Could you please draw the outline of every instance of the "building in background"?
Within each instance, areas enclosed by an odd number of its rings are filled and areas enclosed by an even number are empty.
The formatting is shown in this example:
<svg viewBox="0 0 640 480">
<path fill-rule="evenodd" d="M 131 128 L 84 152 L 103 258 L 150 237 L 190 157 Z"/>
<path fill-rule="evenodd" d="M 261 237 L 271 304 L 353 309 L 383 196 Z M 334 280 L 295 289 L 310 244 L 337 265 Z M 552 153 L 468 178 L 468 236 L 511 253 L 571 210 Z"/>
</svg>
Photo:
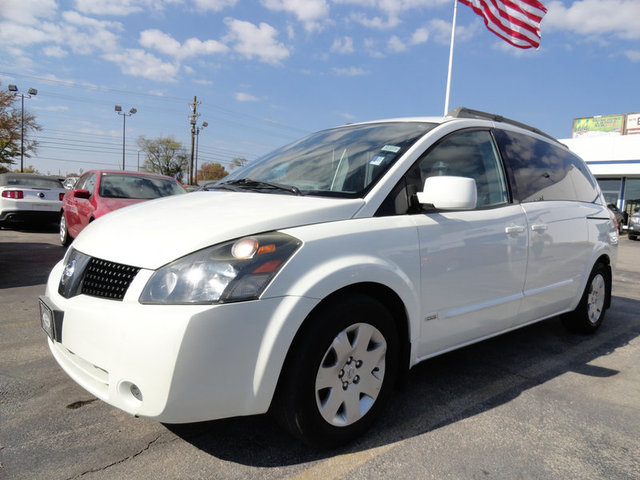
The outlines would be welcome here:
<svg viewBox="0 0 640 480">
<path fill-rule="evenodd" d="M 584 159 L 599 183 L 606 199 L 607 203 L 616 205 L 620 210 L 629 214 L 633 213 L 636 208 L 640 208 L 640 113 L 623 114 L 577 118 L 573 120 L 572 135 L 570 139 L 559 139 L 574 152 Z"/>
</svg>

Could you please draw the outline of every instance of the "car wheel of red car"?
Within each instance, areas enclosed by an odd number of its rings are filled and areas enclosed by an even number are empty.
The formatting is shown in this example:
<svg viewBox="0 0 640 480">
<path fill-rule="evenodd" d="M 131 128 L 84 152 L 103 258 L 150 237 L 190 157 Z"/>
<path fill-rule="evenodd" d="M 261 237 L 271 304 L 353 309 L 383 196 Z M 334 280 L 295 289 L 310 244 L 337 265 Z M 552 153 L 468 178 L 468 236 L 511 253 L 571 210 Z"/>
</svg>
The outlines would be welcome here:
<svg viewBox="0 0 640 480">
<path fill-rule="evenodd" d="M 59 236 L 60 244 L 64 247 L 66 247 L 73 241 L 68 232 L 64 211 L 61 215 L 59 227 Z"/>
</svg>

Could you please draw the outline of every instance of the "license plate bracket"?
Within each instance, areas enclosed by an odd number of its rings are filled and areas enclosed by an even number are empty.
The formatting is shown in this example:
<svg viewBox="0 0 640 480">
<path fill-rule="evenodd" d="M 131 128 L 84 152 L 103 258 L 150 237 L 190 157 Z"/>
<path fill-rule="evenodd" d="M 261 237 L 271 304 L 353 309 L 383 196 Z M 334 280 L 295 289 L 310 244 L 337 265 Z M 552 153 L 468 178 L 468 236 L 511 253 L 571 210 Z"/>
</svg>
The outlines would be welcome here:
<svg viewBox="0 0 640 480">
<path fill-rule="evenodd" d="M 40 320 L 42 328 L 50 339 L 57 342 L 62 342 L 62 327 L 64 312 L 55 309 L 50 303 L 46 297 L 40 296 L 39 298 Z"/>
</svg>

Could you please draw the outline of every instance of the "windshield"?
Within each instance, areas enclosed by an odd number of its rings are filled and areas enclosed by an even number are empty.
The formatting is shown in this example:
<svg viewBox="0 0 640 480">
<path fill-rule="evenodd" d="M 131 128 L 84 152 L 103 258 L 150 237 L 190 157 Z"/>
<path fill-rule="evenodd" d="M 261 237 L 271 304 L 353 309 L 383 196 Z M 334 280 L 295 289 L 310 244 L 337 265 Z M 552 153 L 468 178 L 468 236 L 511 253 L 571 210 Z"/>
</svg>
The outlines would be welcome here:
<svg viewBox="0 0 640 480">
<path fill-rule="evenodd" d="M 7 176 L 1 179 L 0 180 L 0 186 L 6 185 L 7 186 L 20 186 L 41 188 L 56 189 L 62 188 L 62 184 L 58 179 L 51 178 L 24 175 L 22 176 Z"/>
<path fill-rule="evenodd" d="M 157 177 L 150 177 L 138 175 L 103 174 L 100 184 L 99 193 L 101 197 L 114 198 L 151 199 L 183 193 L 187 192 L 174 180 Z"/>
<path fill-rule="evenodd" d="M 436 125 L 431 123 L 407 122 L 389 122 L 372 124 L 347 126 L 321 131 L 277 150 L 234 172 L 217 183 L 215 188 L 248 189 L 280 193 L 325 195 L 350 197 L 363 196 L 387 170 L 413 143 Z"/>
</svg>

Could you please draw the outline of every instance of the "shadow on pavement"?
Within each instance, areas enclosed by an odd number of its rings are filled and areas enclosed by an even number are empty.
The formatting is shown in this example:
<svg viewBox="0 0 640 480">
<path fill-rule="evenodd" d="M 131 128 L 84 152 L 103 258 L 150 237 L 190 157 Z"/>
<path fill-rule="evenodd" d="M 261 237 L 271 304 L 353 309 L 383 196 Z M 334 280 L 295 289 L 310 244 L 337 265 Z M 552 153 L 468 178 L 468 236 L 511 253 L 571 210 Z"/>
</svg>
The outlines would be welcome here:
<svg viewBox="0 0 640 480">
<path fill-rule="evenodd" d="M 313 450 L 282 432 L 270 416 L 265 415 L 181 425 L 164 425 L 172 432 L 201 450 L 216 457 L 241 464 L 260 467 L 272 467 L 310 462 L 342 454 L 367 450 L 417 436 L 497 407 L 517 397 L 525 391 L 569 372 L 601 378 L 615 376 L 617 371 L 588 364 L 594 360 L 624 346 L 640 335 L 640 326 L 637 315 L 623 313 L 640 311 L 640 301 L 614 297 L 614 308 L 608 311 L 605 321 L 597 333 L 591 336 L 580 335 L 566 332 L 558 318 L 550 319 L 423 362 L 411 370 L 407 387 L 395 394 L 379 422 L 357 442 L 340 449 L 328 451 Z"/>
</svg>

